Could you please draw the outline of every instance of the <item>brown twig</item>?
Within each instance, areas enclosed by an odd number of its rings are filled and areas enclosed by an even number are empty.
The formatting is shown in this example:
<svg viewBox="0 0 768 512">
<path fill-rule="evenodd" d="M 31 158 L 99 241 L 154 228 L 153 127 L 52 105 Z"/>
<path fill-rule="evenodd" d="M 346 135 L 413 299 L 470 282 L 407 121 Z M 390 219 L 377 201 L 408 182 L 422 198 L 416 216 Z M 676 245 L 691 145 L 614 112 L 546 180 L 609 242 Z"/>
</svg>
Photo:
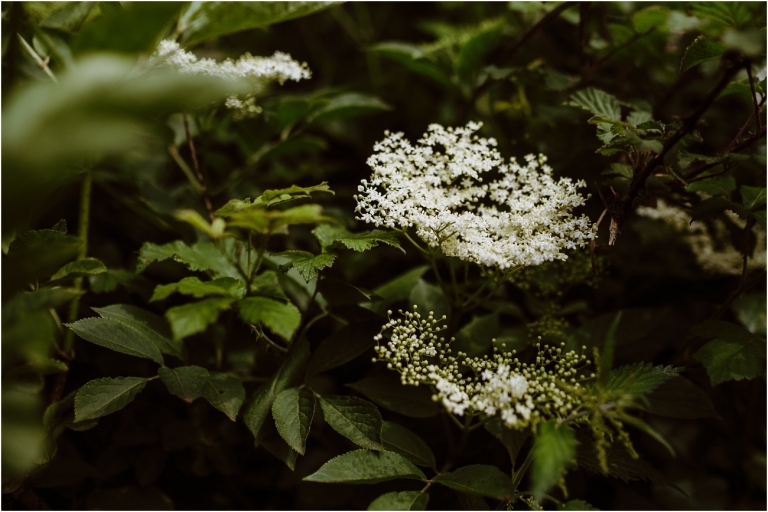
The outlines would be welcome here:
<svg viewBox="0 0 768 512">
<path fill-rule="evenodd" d="M 186 112 L 183 112 L 183 118 L 184 126 L 193 162 L 193 166 L 196 174 L 197 179 L 200 185 L 200 192 L 206 207 L 210 221 L 213 222 L 215 219 L 212 206 L 208 192 L 205 180 L 202 174 L 199 163 L 189 124 L 188 116 Z"/>
<path fill-rule="evenodd" d="M 746 69 L 748 76 L 751 94 L 752 99 L 754 108 L 754 114 L 756 126 L 756 133 L 760 131 L 762 127 L 760 119 L 760 114 L 755 91 L 754 87 L 754 83 L 751 70 L 751 64 L 747 64 Z"/>
</svg>

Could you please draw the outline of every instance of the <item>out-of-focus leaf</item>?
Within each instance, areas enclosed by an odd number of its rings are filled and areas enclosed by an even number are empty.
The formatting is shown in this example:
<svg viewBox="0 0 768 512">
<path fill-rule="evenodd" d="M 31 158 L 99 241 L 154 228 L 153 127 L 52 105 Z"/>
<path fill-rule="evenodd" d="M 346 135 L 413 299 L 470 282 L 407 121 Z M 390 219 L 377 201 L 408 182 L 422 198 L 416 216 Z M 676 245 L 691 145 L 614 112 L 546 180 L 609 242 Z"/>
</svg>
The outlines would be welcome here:
<svg viewBox="0 0 768 512">
<path fill-rule="evenodd" d="M 203 387 L 202 395 L 212 406 L 225 414 L 231 421 L 236 421 L 237 414 L 245 398 L 245 390 L 242 384 L 239 380 L 224 373 L 212 372 Z"/>
<path fill-rule="evenodd" d="M 510 456 L 510 460 L 514 463 L 524 444 L 530 435 L 530 432 L 526 430 L 523 431 L 506 427 L 503 423 L 500 418 L 497 417 L 492 419 L 484 425 L 485 429 L 501 442 L 507 450 Z"/>
<path fill-rule="evenodd" d="M 621 113 L 618 100 L 613 96 L 601 90 L 593 88 L 588 88 L 577 92 L 572 95 L 568 104 L 572 106 L 581 108 L 591 113 L 605 116 L 611 120 L 621 121 Z"/>
<path fill-rule="evenodd" d="M 740 188 L 743 204 L 748 210 L 753 211 L 766 203 L 766 187 L 741 186 Z"/>
<path fill-rule="evenodd" d="M 355 286 L 340 280 L 330 278 L 326 278 L 318 281 L 318 290 L 329 303 L 335 305 L 359 304 L 380 299 L 375 293 L 360 287 Z"/>
<path fill-rule="evenodd" d="M 265 297 L 250 297 L 240 301 L 238 304 L 241 318 L 247 322 L 254 324 L 262 323 L 271 330 L 287 341 L 290 341 L 298 328 L 301 321 L 301 312 L 290 302 L 286 303 Z"/>
<path fill-rule="evenodd" d="M 637 33 L 642 33 L 652 29 L 657 29 L 665 27 L 669 15 L 669 11 L 666 7 L 654 6 L 640 10 L 632 15 L 632 25 Z"/>
<path fill-rule="evenodd" d="M 158 370 L 158 374 L 170 393 L 180 398 L 189 404 L 201 396 L 204 388 L 209 378 L 209 372 L 204 368 L 197 366 L 183 366 L 172 369 L 167 367 L 163 367 Z"/>
<path fill-rule="evenodd" d="M 514 492 L 510 478 L 494 466 L 477 464 L 462 467 L 450 472 L 445 472 L 438 475 L 434 480 L 437 483 L 462 492 L 503 500 L 509 500 Z"/>
<path fill-rule="evenodd" d="M 736 182 L 733 176 L 729 175 L 724 175 L 705 179 L 691 183 L 686 187 L 686 191 L 695 192 L 701 191 L 711 195 L 728 195 L 736 189 Z"/>
<path fill-rule="evenodd" d="M 390 492 L 382 495 L 377 498 L 369 505 L 367 510 L 374 511 L 421 510 L 425 510 L 428 503 L 429 495 L 418 491 L 404 491 L 400 492 Z"/>
<path fill-rule="evenodd" d="M 691 13 L 698 17 L 713 20 L 726 26 L 737 28 L 744 24 L 749 22 L 751 18 L 749 11 L 742 5 L 738 2 L 732 2 L 717 1 L 713 2 L 692 2 Z"/>
<path fill-rule="evenodd" d="M 732 308 L 735 313 L 737 318 L 744 326 L 748 331 L 756 335 L 766 336 L 766 295 L 762 293 L 756 293 L 754 294 L 747 294 L 743 295 L 734 301 Z"/>
<path fill-rule="evenodd" d="M 533 449 L 533 463 L 531 476 L 533 485 L 534 498 L 539 501 L 544 493 L 560 479 L 571 460 L 575 459 L 577 442 L 571 429 L 564 425 L 559 427 L 550 421 L 540 425 Z"/>
<path fill-rule="evenodd" d="M 182 18 L 183 41 L 188 47 L 207 40 L 246 30 L 263 27 L 301 17 L 335 6 L 340 2 L 327 2 L 315 1 L 305 2 L 297 1 L 295 2 L 242 2 L 238 3 L 224 2 L 202 2 L 192 7 Z"/>
<path fill-rule="evenodd" d="M 309 364 L 308 371 L 314 375 L 340 366 L 352 360 L 370 350 L 375 343 L 374 337 L 381 329 L 381 324 L 377 322 L 360 322 L 347 325 L 321 342 L 313 354 Z"/>
<path fill-rule="evenodd" d="M 171 308 L 166 311 L 166 317 L 170 323 L 174 339 L 179 340 L 194 334 L 202 332 L 206 330 L 210 324 L 215 323 L 221 312 L 229 308 L 236 299 L 228 297 L 222 298 L 211 298 Z"/>
<path fill-rule="evenodd" d="M 278 432 L 291 448 L 303 456 L 306 448 L 306 441 L 311 425 L 315 410 L 315 395 L 311 389 L 305 388 L 290 388 L 277 395 L 272 405 L 272 412 Z"/>
<path fill-rule="evenodd" d="M 369 376 L 348 386 L 364 395 L 386 409 L 408 416 L 418 418 L 425 418 L 435 416 L 439 411 L 439 406 L 431 400 L 431 393 L 425 386 L 413 387 L 407 387 L 402 385 L 398 376 L 392 372 L 383 372 L 378 374 Z"/>
<path fill-rule="evenodd" d="M 389 305 L 397 301 L 406 300 L 415 286 L 428 269 L 427 265 L 420 265 L 381 285 L 373 291 L 385 300 L 370 305 L 370 309 L 379 313 L 383 313 Z"/>
<path fill-rule="evenodd" d="M 62 7 L 52 12 L 46 16 L 40 24 L 41 27 L 59 30 L 70 33 L 78 31 L 83 23 L 89 15 L 94 6 L 94 2 L 84 2 L 68 2 Z"/>
<path fill-rule="evenodd" d="M 408 69 L 431 79 L 446 87 L 453 89 L 454 87 L 448 75 L 435 63 L 430 60 L 424 50 L 417 46 L 412 44 L 401 42 L 386 42 L 373 45 L 367 48 L 367 51 L 375 53 L 404 64 Z"/>
<path fill-rule="evenodd" d="M 710 41 L 703 36 L 699 36 L 694 40 L 692 44 L 687 47 L 680 66 L 680 74 L 701 63 L 720 58 L 726 48 L 721 43 L 714 41 Z"/>
<path fill-rule="evenodd" d="M 579 511 L 586 510 L 593 511 L 597 511 L 601 509 L 599 509 L 582 500 L 571 500 L 565 503 L 561 503 L 557 506 L 557 510 L 570 511 Z"/>
<path fill-rule="evenodd" d="M 692 221 L 717 215 L 726 210 L 730 210 L 737 214 L 744 219 L 747 215 L 747 210 L 741 205 L 721 196 L 716 196 L 702 201 L 694 210 L 691 214 Z"/>
<path fill-rule="evenodd" d="M 713 386 L 728 380 L 750 379 L 765 374 L 766 360 L 766 343 L 765 339 L 758 337 L 736 324 L 718 320 L 709 320 L 695 326 L 691 329 L 691 333 L 702 338 L 714 338 L 695 353 L 693 357 L 705 366 Z"/>
<path fill-rule="evenodd" d="M 361 447 L 373 450 L 382 450 L 381 438 L 382 424 L 381 416 L 376 406 L 365 400 L 356 397 L 346 396 L 334 396 L 332 397 L 320 397 L 319 400 L 326 422 L 337 432 Z"/>
<path fill-rule="evenodd" d="M 765 36 L 766 32 L 764 28 L 762 29 L 734 30 L 726 30 L 722 38 L 722 42 L 726 47 L 737 51 L 749 57 L 758 57 L 765 54 Z"/>
<path fill-rule="evenodd" d="M 461 75 L 465 75 L 474 69 L 479 65 L 483 58 L 493 47 L 498 40 L 501 34 L 501 24 L 497 22 L 491 22 L 470 36 L 466 41 L 462 43 L 456 61 L 456 71 Z"/>
<path fill-rule="evenodd" d="M 93 343 L 118 352 L 152 360 L 163 365 L 163 359 L 160 351 L 154 343 L 136 330 L 123 323 L 106 318 L 86 318 L 70 324 L 65 324 L 82 338 Z"/>
<path fill-rule="evenodd" d="M 323 101 L 312 110 L 307 119 L 307 124 L 320 124 L 326 122 L 353 117 L 369 113 L 392 110 L 392 107 L 376 96 L 362 93 L 350 92 L 335 96 Z"/>
<path fill-rule="evenodd" d="M 496 336 L 500 327 L 498 314 L 493 313 L 488 315 L 475 315 L 470 322 L 459 330 L 456 334 L 456 340 L 452 344 L 452 350 L 456 351 L 460 350 L 468 354 L 469 357 L 478 357 L 488 352 L 492 347 L 492 341 Z"/>
<path fill-rule="evenodd" d="M 689 419 L 694 419 L 719 416 L 711 400 L 706 393 L 683 377 L 678 377 L 662 384 L 646 396 L 647 402 L 641 402 L 637 405 L 642 409 L 654 414 L 669 417 Z"/>
<path fill-rule="evenodd" d="M 75 417 L 77 422 L 101 417 L 117 411 L 129 404 L 146 385 L 148 379 L 135 377 L 119 377 L 117 378 L 106 378 L 90 381 L 79 390 L 75 398 Z"/>
<path fill-rule="evenodd" d="M 401 478 L 422 480 L 426 477 L 419 469 L 400 455 L 388 451 L 378 452 L 361 449 L 338 456 L 325 463 L 319 470 L 303 479 L 307 481 L 333 483 L 372 484 Z"/>
<path fill-rule="evenodd" d="M 385 449 L 399 454 L 418 466 L 423 466 L 432 468 L 436 467 L 435 457 L 429 446 L 418 436 L 408 429 L 396 423 L 385 421 L 382 425 L 382 442 Z"/>
<path fill-rule="evenodd" d="M 3 280 L 3 291 L 8 292 L 16 291 L 29 283 L 51 275 L 65 263 L 78 255 L 82 242 L 76 237 L 52 230 L 26 231 L 18 236 L 9 246 L 8 254 L 3 261 L 3 268 L 5 276 Z M 4 178 L 7 173 L 3 173 Z"/>
<path fill-rule="evenodd" d="M 411 291 L 409 295 L 409 301 L 422 317 L 426 318 L 431 311 L 434 315 L 434 318 L 439 319 L 450 314 L 450 305 L 443 291 L 440 287 L 431 284 L 422 279 L 420 279 Z"/>
<path fill-rule="evenodd" d="M 288 234 L 287 226 L 302 224 L 317 224 L 323 222 L 335 222 L 334 218 L 323 215 L 321 206 L 316 204 L 306 204 L 282 210 L 273 210 L 255 209 L 231 213 L 230 218 L 230 225 L 249 229 L 264 235 L 281 234 Z"/>
</svg>

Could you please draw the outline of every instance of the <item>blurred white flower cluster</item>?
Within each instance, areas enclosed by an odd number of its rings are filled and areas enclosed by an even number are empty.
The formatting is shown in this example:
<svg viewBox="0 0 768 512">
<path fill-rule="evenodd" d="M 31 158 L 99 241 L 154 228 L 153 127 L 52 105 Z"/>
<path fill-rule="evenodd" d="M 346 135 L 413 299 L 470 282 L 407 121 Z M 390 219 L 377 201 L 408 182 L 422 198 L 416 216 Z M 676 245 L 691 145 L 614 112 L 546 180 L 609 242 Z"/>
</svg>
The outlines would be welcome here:
<svg viewBox="0 0 768 512">
<path fill-rule="evenodd" d="M 743 255 L 733 247 L 729 231 L 724 221 L 720 219 L 715 219 L 709 223 L 698 220 L 691 223 L 691 215 L 681 207 L 667 204 L 663 199 L 658 199 L 656 208 L 642 206 L 637 208 L 638 215 L 648 218 L 662 221 L 666 223 L 682 236 L 682 240 L 690 247 L 700 267 L 707 272 L 714 274 L 727 275 L 738 275 L 742 273 Z M 754 254 L 750 255 L 747 264 L 748 269 L 766 268 L 766 231 L 757 224 L 753 229 L 756 239 L 756 245 Z M 725 213 L 742 231 L 746 227 L 746 222 L 728 209 Z"/>
<path fill-rule="evenodd" d="M 465 127 L 447 128 L 433 123 L 415 147 L 402 134 L 385 132 L 386 138 L 374 146 L 374 153 L 367 162 L 374 172 L 369 180 L 363 180 L 356 195 L 358 219 L 380 226 L 404 229 L 414 227 L 417 235 L 431 247 L 438 247 L 444 254 L 489 267 L 504 269 L 567 259 L 564 250 L 583 246 L 593 237 L 588 217 L 571 215 L 572 209 L 584 204 L 585 199 L 576 189 L 586 185 L 582 180 L 574 184 L 569 178 L 554 179 L 544 156 L 527 155 L 522 165 L 513 158 L 506 164 L 496 149 L 496 140 L 473 135 L 483 124 L 470 121 Z M 484 175 L 490 175 L 491 181 L 483 183 Z"/>
<path fill-rule="evenodd" d="M 242 116 L 257 114 L 260 110 L 255 101 L 254 96 L 262 91 L 269 82 L 277 82 L 281 85 L 287 80 L 298 81 L 311 78 L 311 73 L 306 63 L 300 63 L 292 59 L 290 55 L 282 52 L 276 52 L 270 57 L 253 56 L 247 52 L 236 60 L 229 59 L 219 62 L 209 58 L 200 59 L 195 55 L 182 49 L 176 41 L 166 39 L 160 42 L 155 52 L 155 57 L 182 73 L 212 76 L 234 81 L 239 80 L 246 80 L 252 85 L 253 89 L 243 100 L 233 95 L 227 99 L 225 105 L 229 108 L 236 109 Z"/>
<path fill-rule="evenodd" d="M 438 334 L 447 327 L 440 327 L 432 312 L 424 319 L 418 312 L 401 312 L 402 318 L 391 318 L 382 328 L 382 333 L 375 337 L 377 358 L 399 372 L 402 384 L 416 386 L 423 384 L 434 386 L 433 400 L 441 402 L 448 411 L 462 417 L 467 411 L 492 416 L 498 415 L 507 427 L 520 429 L 551 419 L 567 417 L 580 403 L 579 392 L 584 388 L 579 382 L 589 377 L 582 375 L 577 377 L 578 365 L 585 366 L 589 363 L 584 356 L 571 351 L 566 353 L 561 348 L 537 346 L 540 351 L 532 364 L 520 362 L 515 351 L 501 353 L 495 346 L 493 356 L 471 358 L 461 352 L 453 355 L 449 345 L 454 339 L 447 341 Z M 387 330 L 391 339 L 387 343 L 381 343 Z M 463 375 L 462 369 L 469 370 L 472 375 Z"/>
</svg>

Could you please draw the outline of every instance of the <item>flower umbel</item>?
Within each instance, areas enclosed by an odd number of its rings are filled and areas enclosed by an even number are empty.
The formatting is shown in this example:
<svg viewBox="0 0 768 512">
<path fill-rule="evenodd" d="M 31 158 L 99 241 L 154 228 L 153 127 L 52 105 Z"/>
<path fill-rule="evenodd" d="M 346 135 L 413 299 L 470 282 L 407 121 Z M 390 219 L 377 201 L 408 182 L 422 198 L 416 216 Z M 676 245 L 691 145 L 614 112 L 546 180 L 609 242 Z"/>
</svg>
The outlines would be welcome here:
<svg viewBox="0 0 768 512">
<path fill-rule="evenodd" d="M 522 429 L 550 419 L 561 419 L 569 415 L 580 403 L 580 392 L 584 389 L 581 383 L 587 377 L 583 374 L 577 378 L 578 365 L 589 364 L 585 356 L 571 352 L 563 352 L 561 348 L 536 346 L 540 350 L 533 364 L 521 362 L 516 355 L 516 351 L 502 352 L 495 349 L 491 357 L 469 357 L 460 351 L 454 356 L 447 341 L 438 334 L 448 327 L 441 327 L 431 311 L 425 319 L 417 312 L 402 312 L 403 318 L 391 318 L 382 328 L 382 333 L 374 337 L 379 344 L 375 348 L 379 360 L 387 362 L 388 367 L 400 372 L 402 384 L 416 386 L 423 384 L 435 386 L 434 400 L 440 401 L 448 411 L 462 417 L 467 411 L 492 416 L 498 415 L 507 427 Z M 390 340 L 382 344 L 383 334 L 390 330 Z"/>
<path fill-rule="evenodd" d="M 449 129 L 433 123 L 415 147 L 400 133 L 386 134 L 386 138 L 374 146 L 374 153 L 367 162 L 374 172 L 369 180 L 363 180 L 356 194 L 358 219 L 380 226 L 403 229 L 415 228 L 417 235 L 431 247 L 439 247 L 444 254 L 489 267 L 505 269 L 568 258 L 562 251 L 584 246 L 593 236 L 587 216 L 575 217 L 571 212 L 573 208 L 585 204 L 577 189 L 586 185 L 582 180 L 574 184 L 569 178 L 554 179 L 545 155 L 527 155 L 522 165 L 513 158 L 506 164 L 496 149 L 496 140 L 473 135 L 482 124 L 471 122 L 463 127 Z M 495 179 L 487 183 L 482 181 L 489 172 Z"/>
</svg>

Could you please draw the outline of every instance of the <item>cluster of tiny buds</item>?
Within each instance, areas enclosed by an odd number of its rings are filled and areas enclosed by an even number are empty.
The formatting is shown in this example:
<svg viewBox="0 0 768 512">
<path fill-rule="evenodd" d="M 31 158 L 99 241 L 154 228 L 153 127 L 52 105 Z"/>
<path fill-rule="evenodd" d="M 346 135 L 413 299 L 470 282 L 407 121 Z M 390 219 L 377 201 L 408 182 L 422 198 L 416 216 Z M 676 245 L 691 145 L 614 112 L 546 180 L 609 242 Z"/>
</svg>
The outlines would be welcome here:
<svg viewBox="0 0 768 512">
<path fill-rule="evenodd" d="M 388 367 L 400 373 L 402 385 L 428 384 L 434 389 L 433 401 L 441 402 L 446 409 L 457 416 L 462 416 L 468 411 L 489 416 L 499 415 L 507 427 L 521 429 L 549 419 L 566 417 L 579 405 L 583 380 L 594 378 L 594 373 L 589 375 L 579 374 L 579 370 L 591 363 L 583 354 L 587 347 L 582 347 L 582 354 L 563 350 L 564 344 L 559 347 L 536 345 L 538 354 L 531 364 L 520 361 L 515 350 L 507 352 L 503 342 L 499 351 L 494 339 L 494 351 L 491 356 L 471 357 L 459 350 L 454 356 L 450 348 L 453 338 L 447 341 L 439 334 L 448 328 L 439 324 L 445 317 L 437 319 L 432 311 L 424 318 L 417 310 L 400 312 L 400 317 L 392 318 L 392 312 L 388 311 L 389 320 L 375 337 L 377 357 L 372 360 L 386 362 Z M 385 333 L 389 333 L 389 341 L 383 342 Z"/>
</svg>

